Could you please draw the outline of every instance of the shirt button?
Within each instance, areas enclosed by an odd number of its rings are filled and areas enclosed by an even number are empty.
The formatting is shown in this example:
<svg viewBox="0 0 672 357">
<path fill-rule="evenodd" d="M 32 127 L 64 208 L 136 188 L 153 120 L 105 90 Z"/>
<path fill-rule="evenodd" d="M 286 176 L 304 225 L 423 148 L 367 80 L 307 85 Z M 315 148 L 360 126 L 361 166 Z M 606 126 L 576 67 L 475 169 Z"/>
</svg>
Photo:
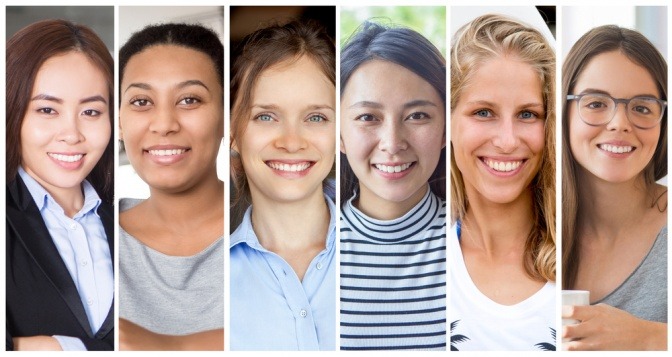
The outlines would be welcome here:
<svg viewBox="0 0 672 357">
<path fill-rule="evenodd" d="M 71 223 L 70 228 L 71 230 L 75 230 L 77 227 L 76 223 Z"/>
<path fill-rule="evenodd" d="M 321 262 L 318 262 L 316 266 L 317 269 L 319 270 L 323 269 L 321 268 L 323 267 Z"/>
<path fill-rule="evenodd" d="M 88 265 L 88 261 L 86 260 L 82 260 L 81 263 L 82 266 L 84 267 Z"/>
<path fill-rule="evenodd" d="M 93 305 L 93 299 L 89 298 L 90 299 L 86 299 L 88 300 L 86 301 L 89 306 Z"/>
<path fill-rule="evenodd" d="M 303 309 L 300 312 L 300 316 L 305 318 L 307 315 L 307 311 Z"/>
</svg>

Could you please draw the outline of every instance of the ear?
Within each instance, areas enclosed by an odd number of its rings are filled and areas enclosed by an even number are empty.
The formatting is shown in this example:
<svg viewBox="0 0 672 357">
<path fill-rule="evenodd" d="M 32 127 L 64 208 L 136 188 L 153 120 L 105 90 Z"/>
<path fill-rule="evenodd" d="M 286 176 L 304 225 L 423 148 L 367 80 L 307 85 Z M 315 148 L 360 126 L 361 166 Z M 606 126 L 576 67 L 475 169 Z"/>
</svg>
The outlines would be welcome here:
<svg viewBox="0 0 672 357">
<path fill-rule="evenodd" d="M 121 123 L 121 119 L 122 118 L 118 117 L 118 124 L 119 128 L 118 133 L 118 139 L 121 141 L 123 141 L 123 129 Z"/>
<path fill-rule="evenodd" d="M 345 145 L 344 145 L 342 137 L 340 137 L 340 152 L 344 154 L 346 154 Z"/>
</svg>

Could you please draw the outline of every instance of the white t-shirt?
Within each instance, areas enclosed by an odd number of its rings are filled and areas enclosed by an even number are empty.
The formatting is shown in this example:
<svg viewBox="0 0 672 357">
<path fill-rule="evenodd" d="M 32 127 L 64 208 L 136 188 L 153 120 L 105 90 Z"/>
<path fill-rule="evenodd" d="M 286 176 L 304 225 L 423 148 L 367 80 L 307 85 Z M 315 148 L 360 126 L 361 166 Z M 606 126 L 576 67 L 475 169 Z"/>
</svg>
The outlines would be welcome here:
<svg viewBox="0 0 672 357">
<path fill-rule="evenodd" d="M 462 254 L 455 225 L 453 225 L 448 239 L 450 248 L 449 269 L 451 276 L 450 301 L 448 315 L 450 319 L 451 350 L 468 351 L 479 351 L 490 350 L 503 351 L 526 350 L 556 350 L 556 302 L 555 284 L 550 282 L 544 285 L 539 291 L 520 303 L 510 306 L 498 304 L 480 292 L 469 276 Z"/>
</svg>

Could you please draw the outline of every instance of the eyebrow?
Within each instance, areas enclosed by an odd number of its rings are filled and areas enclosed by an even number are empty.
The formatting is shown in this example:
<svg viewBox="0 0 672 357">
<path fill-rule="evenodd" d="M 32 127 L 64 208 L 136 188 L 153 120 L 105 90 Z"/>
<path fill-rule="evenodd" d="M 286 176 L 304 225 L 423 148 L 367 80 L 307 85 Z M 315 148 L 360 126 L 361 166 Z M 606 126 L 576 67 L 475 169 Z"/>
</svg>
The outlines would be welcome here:
<svg viewBox="0 0 672 357">
<path fill-rule="evenodd" d="M 490 107 L 498 107 L 495 103 L 483 100 L 479 100 L 475 101 L 471 101 L 466 104 L 472 105 L 476 104 L 477 105 L 484 105 Z M 516 106 L 519 108 L 542 107 L 543 108 L 544 107 L 543 103 L 537 102 L 528 102 L 530 103 L 526 103 Z"/>
<path fill-rule="evenodd" d="M 611 95 L 608 91 L 597 89 L 591 88 L 587 88 L 582 91 L 578 94 L 603 94 L 611 96 Z M 632 96 L 632 98 L 637 97 L 644 97 L 659 98 L 657 97 L 659 96 L 648 93 L 644 93 L 646 94 L 640 94 Z"/>
<path fill-rule="evenodd" d="M 37 95 L 31 99 L 31 101 L 42 100 L 51 101 L 56 103 L 61 104 L 63 103 L 63 99 L 59 98 L 45 94 L 39 94 Z M 103 97 L 99 95 L 94 95 L 96 96 L 87 97 L 80 100 L 79 103 L 82 104 L 94 102 L 102 102 L 107 105 L 107 101 Z"/>
<path fill-rule="evenodd" d="M 253 103 L 252 108 L 258 108 L 264 110 L 278 110 L 281 108 L 277 105 L 273 104 L 254 104 Z M 332 107 L 328 105 L 320 104 L 315 104 L 313 105 L 308 105 L 306 108 L 310 110 L 319 110 L 326 109 L 334 111 L 336 110 Z"/>
<path fill-rule="evenodd" d="M 202 81 L 193 79 L 192 80 L 188 80 L 178 83 L 175 87 L 179 89 L 182 89 L 186 87 L 195 85 L 204 87 L 206 90 L 211 91 Z M 124 93 L 131 88 L 137 88 L 145 90 L 151 90 L 152 86 L 147 83 L 137 82 L 139 83 L 130 83 L 124 91 Z"/>
<path fill-rule="evenodd" d="M 431 101 L 418 99 L 417 100 L 413 100 L 403 104 L 403 108 L 406 109 L 414 107 L 428 106 L 437 107 L 437 105 Z M 369 108 L 380 109 L 384 107 L 381 103 L 370 101 L 361 101 L 353 104 L 348 108 L 356 108 L 360 107 Z"/>
</svg>

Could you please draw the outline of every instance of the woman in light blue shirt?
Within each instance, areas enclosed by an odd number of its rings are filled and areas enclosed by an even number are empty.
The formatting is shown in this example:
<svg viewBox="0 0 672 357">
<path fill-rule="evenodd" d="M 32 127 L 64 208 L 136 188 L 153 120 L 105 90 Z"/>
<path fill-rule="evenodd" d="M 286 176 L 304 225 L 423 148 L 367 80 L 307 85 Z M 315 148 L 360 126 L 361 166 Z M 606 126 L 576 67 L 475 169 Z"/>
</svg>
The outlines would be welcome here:
<svg viewBox="0 0 672 357">
<path fill-rule="evenodd" d="M 245 39 L 241 55 L 235 62 L 232 73 L 231 174 L 235 187 L 232 212 L 243 220 L 231 236 L 230 260 L 231 278 L 231 319 L 230 336 L 231 350 L 335 350 L 336 305 L 335 296 L 335 212 L 332 189 L 328 189 L 327 177 L 333 174 L 335 151 L 335 58 L 333 41 L 322 29 L 295 21 L 258 30 Z"/>
<path fill-rule="evenodd" d="M 113 60 L 101 39 L 89 28 L 61 20 L 46 20 L 27 26 L 15 34 L 7 43 L 7 124 L 6 289 L 6 350 L 112 350 L 114 341 L 113 214 L 113 147 L 112 138 L 113 98 Z"/>
</svg>

